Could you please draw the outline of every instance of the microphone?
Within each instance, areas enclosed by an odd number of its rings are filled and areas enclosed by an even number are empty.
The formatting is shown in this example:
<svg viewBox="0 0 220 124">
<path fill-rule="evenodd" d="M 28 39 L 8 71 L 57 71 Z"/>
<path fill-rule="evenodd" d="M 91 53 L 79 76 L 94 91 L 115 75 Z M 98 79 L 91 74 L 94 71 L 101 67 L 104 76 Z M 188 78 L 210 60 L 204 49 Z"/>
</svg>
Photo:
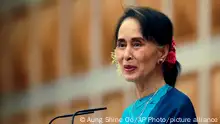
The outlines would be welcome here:
<svg viewBox="0 0 220 124">
<path fill-rule="evenodd" d="M 49 123 L 50 124 L 52 124 L 53 121 L 59 118 L 73 117 L 72 118 L 72 124 L 74 124 L 74 120 L 75 116 L 89 114 L 94 113 L 96 111 L 105 110 L 108 108 L 106 107 L 102 108 L 100 108 L 90 109 L 82 110 L 78 111 L 73 114 L 68 114 L 54 117 Z"/>
</svg>

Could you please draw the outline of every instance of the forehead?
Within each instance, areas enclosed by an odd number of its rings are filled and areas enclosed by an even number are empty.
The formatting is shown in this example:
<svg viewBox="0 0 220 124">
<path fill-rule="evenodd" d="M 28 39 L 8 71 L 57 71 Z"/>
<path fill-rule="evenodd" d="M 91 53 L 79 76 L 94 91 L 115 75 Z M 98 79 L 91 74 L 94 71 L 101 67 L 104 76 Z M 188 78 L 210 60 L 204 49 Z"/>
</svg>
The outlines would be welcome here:
<svg viewBox="0 0 220 124">
<path fill-rule="evenodd" d="M 121 38 L 129 40 L 130 39 L 134 37 L 142 37 L 141 28 L 139 23 L 136 19 L 132 18 L 126 18 L 122 23 L 119 29 L 118 35 L 118 39 Z"/>
</svg>

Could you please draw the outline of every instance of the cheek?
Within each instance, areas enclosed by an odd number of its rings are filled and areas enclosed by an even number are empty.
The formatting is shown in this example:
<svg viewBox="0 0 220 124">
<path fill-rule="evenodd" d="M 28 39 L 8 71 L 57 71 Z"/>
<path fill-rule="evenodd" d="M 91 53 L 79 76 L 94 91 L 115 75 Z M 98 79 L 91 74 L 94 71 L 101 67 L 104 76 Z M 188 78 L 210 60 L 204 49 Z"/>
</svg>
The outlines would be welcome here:
<svg viewBox="0 0 220 124">
<path fill-rule="evenodd" d="M 146 70 L 146 69 L 149 70 L 150 68 L 150 70 L 155 67 L 157 60 L 157 52 L 154 50 L 149 51 L 151 50 L 143 50 L 142 52 L 141 50 L 141 55 L 140 53 L 138 57 L 139 59 L 141 68 Z"/>
</svg>

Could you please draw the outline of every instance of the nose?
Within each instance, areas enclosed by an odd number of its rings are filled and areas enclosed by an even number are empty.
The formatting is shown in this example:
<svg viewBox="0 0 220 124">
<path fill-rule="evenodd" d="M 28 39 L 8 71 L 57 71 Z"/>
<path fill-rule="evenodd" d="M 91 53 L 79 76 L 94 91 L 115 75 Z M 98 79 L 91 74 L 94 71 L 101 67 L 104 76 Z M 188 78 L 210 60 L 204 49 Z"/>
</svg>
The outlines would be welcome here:
<svg viewBox="0 0 220 124">
<path fill-rule="evenodd" d="M 132 60 L 132 49 L 128 46 L 127 46 L 124 53 L 124 59 L 127 61 Z"/>
</svg>

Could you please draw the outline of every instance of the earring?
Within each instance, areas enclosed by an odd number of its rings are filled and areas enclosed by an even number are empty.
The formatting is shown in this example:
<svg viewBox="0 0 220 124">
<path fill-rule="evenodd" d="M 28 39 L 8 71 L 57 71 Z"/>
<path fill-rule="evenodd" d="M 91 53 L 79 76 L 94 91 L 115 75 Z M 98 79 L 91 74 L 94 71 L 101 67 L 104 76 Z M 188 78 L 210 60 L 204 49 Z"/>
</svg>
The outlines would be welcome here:
<svg viewBox="0 0 220 124">
<path fill-rule="evenodd" d="M 158 62 L 158 64 L 162 64 L 163 63 L 163 59 L 160 59 Z"/>
</svg>

